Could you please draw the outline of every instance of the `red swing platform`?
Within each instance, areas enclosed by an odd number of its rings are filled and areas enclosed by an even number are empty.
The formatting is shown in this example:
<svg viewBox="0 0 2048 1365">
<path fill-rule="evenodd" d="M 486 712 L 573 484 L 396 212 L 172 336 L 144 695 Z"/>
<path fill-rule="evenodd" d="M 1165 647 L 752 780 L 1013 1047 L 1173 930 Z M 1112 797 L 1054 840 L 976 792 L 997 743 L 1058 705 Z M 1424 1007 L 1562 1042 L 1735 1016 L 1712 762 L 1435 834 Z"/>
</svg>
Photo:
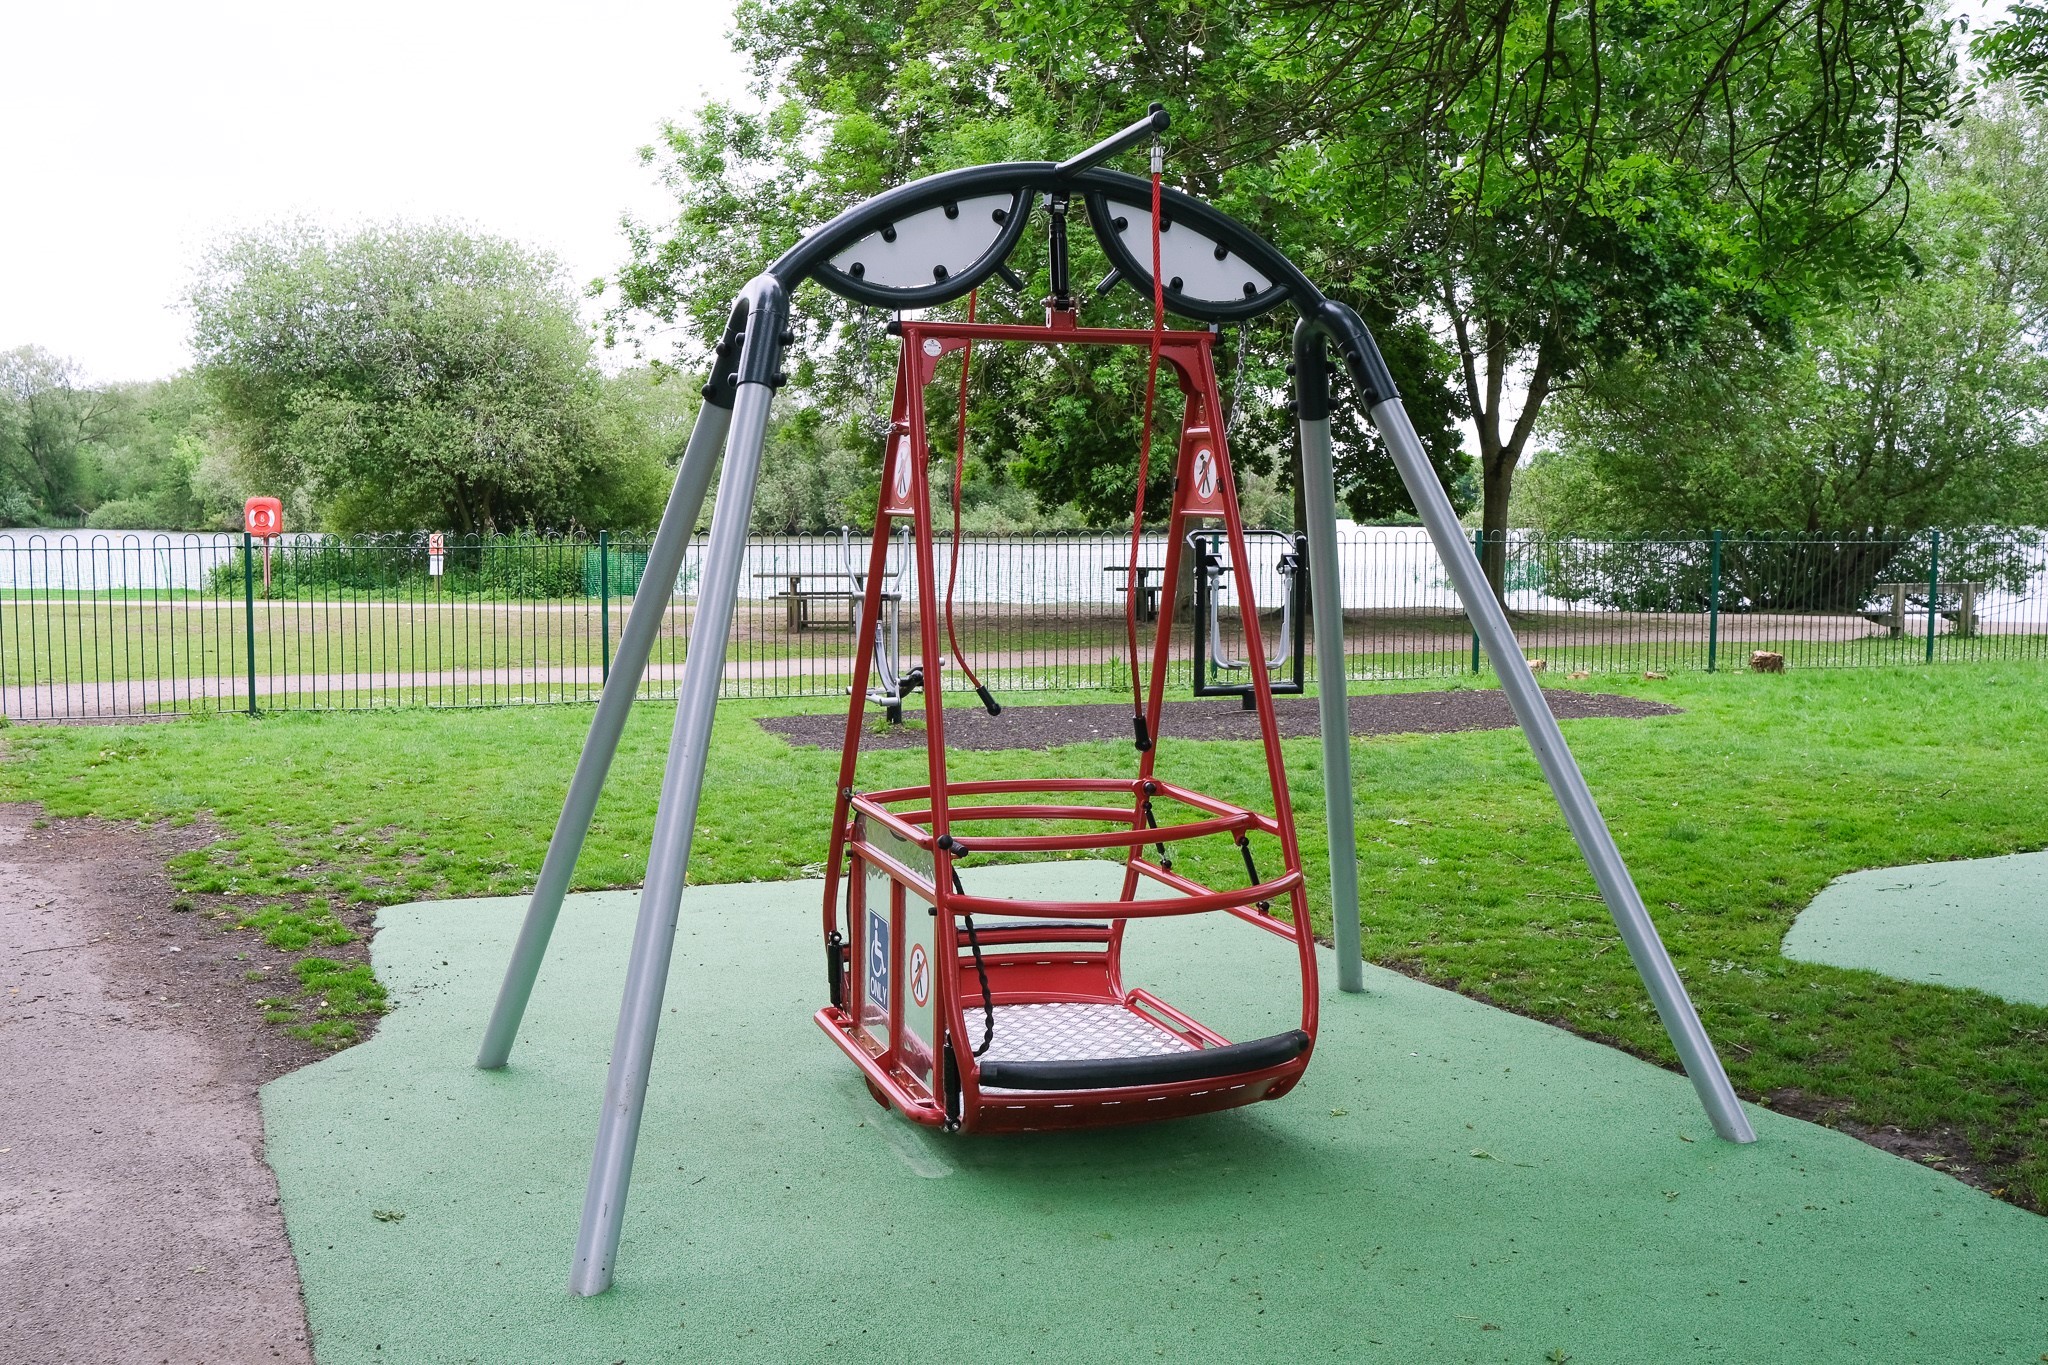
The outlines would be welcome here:
<svg viewBox="0 0 2048 1365">
<path fill-rule="evenodd" d="M 1287 789 L 1264 649 L 1248 648 L 1249 682 L 1271 791 L 1271 813 L 1245 809 L 1168 781 L 1158 741 L 1173 618 L 1171 597 L 1191 530 L 1223 530 L 1247 631 L 1258 621 L 1208 331 L 1083 329 L 1070 311 L 1050 310 L 1046 327 L 906 320 L 863 603 L 823 903 L 830 1001 L 814 1018 L 862 1073 L 874 1098 L 918 1123 L 964 1132 L 1011 1132 L 1139 1122 L 1219 1110 L 1286 1095 L 1309 1063 L 1317 1022 L 1317 973 L 1299 847 Z M 1154 352 L 1152 378 L 1170 372 L 1185 398 L 1149 680 L 1137 693 L 1137 591 L 1125 593 L 1134 677 L 1135 772 L 1120 776 L 957 782 L 948 777 L 931 501 L 925 394 L 942 359 L 977 343 L 1142 348 Z M 1269 1037 L 1232 1041 L 1122 977 L 1123 943 L 1131 920 L 1197 914 L 1231 914 L 1294 945 L 1300 988 L 1299 1027 Z M 890 538 L 899 519 L 913 527 L 921 666 L 911 685 L 923 684 L 928 782 L 862 793 L 854 785 L 863 724 L 869 686 Z M 1112 854 L 1124 864 L 1117 898 L 1078 902 L 968 894 L 956 870 L 982 854 Z M 1173 870 L 1173 851 L 1196 840 L 1235 842 L 1248 884 L 1211 888 Z M 1252 839 L 1277 842 L 1280 867 L 1268 880 L 1257 871 Z M 991 713 L 1000 709 L 969 672 Z M 1081 829 L 1044 833 L 1048 822 Z"/>
</svg>

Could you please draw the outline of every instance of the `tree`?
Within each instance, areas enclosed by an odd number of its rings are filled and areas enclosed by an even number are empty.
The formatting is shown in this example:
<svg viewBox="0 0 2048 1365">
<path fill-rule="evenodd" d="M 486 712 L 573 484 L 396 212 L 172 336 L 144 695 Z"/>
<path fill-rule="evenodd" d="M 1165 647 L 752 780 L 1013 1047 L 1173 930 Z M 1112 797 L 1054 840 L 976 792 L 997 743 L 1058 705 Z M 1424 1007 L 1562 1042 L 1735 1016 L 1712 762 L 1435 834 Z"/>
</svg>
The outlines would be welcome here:
<svg viewBox="0 0 2048 1365">
<path fill-rule="evenodd" d="M 1984 75 L 1990 81 L 2011 81 L 2025 98 L 2035 101 L 2048 100 L 2048 6 L 2023 2 L 2010 5 L 2003 21 L 1977 35 L 1971 42 L 1972 55 L 1984 63 Z"/>
<path fill-rule="evenodd" d="M 1603 5 L 1503 0 L 1475 12 L 1460 5 L 1368 2 L 1287 4 L 1288 32 L 1323 95 L 1306 117 L 1313 136 L 1273 166 L 1272 189 L 1320 215 L 1329 231 L 1383 244 L 1404 264 L 1425 304 L 1448 326 L 1478 447 L 1489 579 L 1500 589 L 1512 479 L 1551 391 L 1634 348 L 1661 355 L 1681 352 L 1717 323 L 1736 320 L 1764 333 L 1781 332 L 1816 304 L 1896 266 L 1889 242 L 1905 204 L 1900 177 L 1929 123 L 1945 110 L 1952 75 L 1943 27 L 1916 5 L 1882 0 L 1801 0 L 1760 10 L 1740 0 L 1714 0 L 1679 11 L 1629 0 Z"/>
<path fill-rule="evenodd" d="M 995 6 L 854 6 L 834 0 L 786 0 L 742 9 L 738 43 L 754 58 L 761 85 L 791 96 L 761 114 L 714 103 L 691 124 L 666 126 L 662 145 L 642 151 L 679 202 L 673 221 L 628 224 L 629 263 L 616 275 L 610 338 L 642 346 L 680 334 L 684 363 L 701 360 L 724 323 L 726 306 L 742 282 L 809 228 L 888 186 L 954 165 L 1060 156 L 1144 109 L 1144 96 L 1079 82 L 1044 83 L 1001 59 L 1007 20 Z M 982 347 L 975 358 L 968 492 L 984 485 L 995 502 L 1016 487 L 1090 525 L 1120 524 L 1131 517 L 1143 389 L 1142 369 L 1127 355 L 1084 357 Z M 1297 240 L 1253 198 L 1230 200 L 1220 174 L 1234 154 L 1215 128 L 1202 134 L 1177 113 L 1174 176 L 1315 261 L 1317 278 L 1382 325 L 1390 357 L 1439 472 L 1454 487 L 1466 464 L 1443 355 L 1419 324 L 1393 316 L 1356 284 L 1378 267 L 1334 261 L 1326 248 Z M 872 316 L 813 289 L 795 299 L 802 344 L 787 399 L 813 409 L 874 467 L 893 374 L 893 348 Z M 1228 332 L 1220 350 L 1236 458 L 1244 475 L 1290 474 L 1291 428 L 1282 410 L 1291 318 Z M 1397 515 L 1406 503 L 1369 430 L 1352 421 L 1337 431 L 1340 475 L 1354 516 Z M 1027 279 L 1021 293 L 992 290 L 977 302 L 983 319 L 1031 321 L 1047 283 L 1035 236 L 1011 262 Z M 1150 303 L 1127 288 L 1083 304 L 1094 325 L 1145 325 Z M 1096 278 L 1108 272 L 1087 231 L 1073 232 L 1075 278 Z M 1250 51 L 1221 28 L 1213 34 L 1214 66 L 1250 71 Z M 1162 516 L 1172 469 L 1159 461 L 1146 497 L 1148 515 Z M 801 457 L 771 445 L 764 457 L 764 479 Z M 935 444 L 952 442 L 950 404 L 934 421 Z M 1179 77 L 1162 65 L 1142 89 L 1178 87 Z M 1158 414 L 1169 444 L 1180 414 L 1168 400 Z M 1228 107 L 1219 75 L 1213 108 Z"/>
<path fill-rule="evenodd" d="M 1944 25 L 1911 0 L 1795 0 L 1760 10 L 1742 0 L 1714 0 L 1681 10 L 1635 0 L 1568 6 L 1553 0 L 1497 0 L 1483 8 L 1405 0 L 1078 0 L 1055 6 L 854 4 L 849 0 L 759 0 L 742 10 L 738 35 L 761 80 L 790 98 L 759 119 L 715 109 L 694 131 L 672 134 L 666 171 L 684 206 L 672 236 L 637 230 L 621 295 L 661 316 L 721 307 L 736 232 L 765 233 L 770 250 L 847 198 L 960 161 L 1061 152 L 1132 116 L 1155 94 L 1173 105 L 1176 175 L 1250 221 L 1345 299 L 1375 306 L 1386 333 L 1440 326 L 1454 359 L 1457 398 L 1417 402 L 1427 417 L 1469 413 L 1480 458 L 1484 525 L 1503 530 L 1515 470 L 1552 388 L 1639 346 L 1677 354 L 1725 318 L 1779 334 L 1844 289 L 1895 270 L 1902 169 L 1947 105 L 1953 78 Z M 1103 444 L 1060 429 L 1048 436 L 1086 471 L 1102 466 Z M 1443 381 L 1427 364 L 1396 378 L 1418 399 Z M 1387 349 L 1428 361 L 1428 348 L 1394 343 Z M 1033 478 L 1059 465 L 1032 457 Z"/>
<path fill-rule="evenodd" d="M 110 412 L 102 434 L 90 449 L 88 482 L 92 506 L 86 525 L 103 529 L 194 529 L 240 525 L 241 501 L 229 501 L 206 487 L 199 471 L 219 445 L 213 429 L 217 421 L 202 381 L 189 371 L 164 380 L 110 385 L 102 392 Z"/>
<path fill-rule="evenodd" d="M 1992 92 L 1922 164 L 1915 175 L 1917 209 L 1902 239 L 1916 266 L 1911 276 L 1804 323 L 1787 346 L 1725 322 L 1690 356 L 1664 359 L 1641 347 L 1568 395 L 1554 412 L 1555 453 L 1540 462 L 1528 511 L 1549 529 L 1607 533 L 1701 527 L 1898 539 L 1933 526 L 2040 525 L 2048 514 L 2048 269 L 2048 115 L 2026 109 L 2010 92 Z"/>
<path fill-rule="evenodd" d="M 0 354 L 0 520 L 16 524 L 83 515 L 91 503 L 87 450 L 107 429 L 112 414 L 106 393 L 82 383 L 75 364 L 38 347 L 25 346 Z"/>
<path fill-rule="evenodd" d="M 309 499 L 323 525 L 341 531 L 447 526 L 465 533 L 596 524 L 641 525 L 658 513 L 665 484 L 658 452 L 631 405 L 609 400 L 572 292 L 552 258 L 502 239 L 441 225 L 394 225 L 339 236 L 301 224 L 233 238 L 210 253 L 189 298 L 199 368 L 250 469 L 277 491 Z"/>
</svg>

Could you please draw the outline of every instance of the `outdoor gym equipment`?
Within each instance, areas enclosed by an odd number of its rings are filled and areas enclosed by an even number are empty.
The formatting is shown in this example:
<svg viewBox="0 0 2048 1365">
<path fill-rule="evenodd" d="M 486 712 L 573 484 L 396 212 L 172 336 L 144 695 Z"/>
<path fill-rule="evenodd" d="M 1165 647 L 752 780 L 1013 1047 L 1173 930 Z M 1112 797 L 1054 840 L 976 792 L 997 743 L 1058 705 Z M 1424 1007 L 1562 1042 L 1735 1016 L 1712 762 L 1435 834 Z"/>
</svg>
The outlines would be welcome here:
<svg viewBox="0 0 2048 1365">
<path fill-rule="evenodd" d="M 1755 1135 L 1404 410 L 1370 332 L 1352 309 L 1326 297 L 1273 246 L 1208 204 L 1160 184 L 1160 138 L 1168 119 L 1156 105 L 1152 114 L 1068 161 L 986 165 L 940 173 L 875 197 L 812 232 L 747 285 L 733 307 L 677 478 L 477 1059 L 484 1069 L 505 1065 L 627 715 L 680 571 L 684 548 L 722 451 L 725 457 L 657 813 L 571 1277 L 575 1294 L 598 1294 L 610 1285 L 703 781 L 706 757 L 769 411 L 784 374 L 790 292 L 808 279 L 852 301 L 902 314 L 966 298 L 992 277 L 1021 285 L 1007 261 L 1040 208 L 1048 227 L 1051 289 L 1045 328 L 907 320 L 883 488 L 893 510 L 876 518 L 862 629 L 872 632 L 891 519 L 922 525 L 912 565 L 924 603 L 935 601 L 928 488 L 919 449 L 929 346 L 966 348 L 973 340 L 1046 345 L 1143 345 L 1186 395 L 1174 519 L 1222 518 L 1248 624 L 1256 620 L 1216 406 L 1211 332 L 1165 330 L 1165 311 L 1209 325 L 1255 318 L 1285 303 L 1296 309 L 1293 375 L 1305 487 L 1309 598 L 1314 621 L 1335 953 L 1341 990 L 1363 990 L 1332 467 L 1330 346 L 1388 447 L 1710 1119 L 1723 1138 L 1747 1143 Z M 944 777 L 943 717 L 936 686 L 925 689 L 930 786 L 859 797 L 842 781 L 834 850 L 856 852 L 862 887 L 879 867 L 891 902 L 912 892 L 938 906 L 928 960 L 955 1003 L 1004 1004 L 987 952 L 998 934 L 1041 932 L 1014 924 L 953 938 L 952 918 L 985 910 L 952 883 L 959 851 L 950 796 L 1013 796 L 1015 784 L 949 784 Z M 1294 935 L 1303 965 L 1303 1034 L 1314 1028 L 1314 960 L 1271 719 L 1270 684 L 1255 630 L 1247 656 L 1277 810 L 1265 817 L 1141 775 L 1031 788 L 1115 794 L 1129 804 L 1099 817 L 1132 864 L 1160 832 L 1142 824 L 1144 797 L 1168 797 L 1197 811 L 1173 837 L 1260 832 L 1283 842 L 1285 867 L 1268 883 L 1163 902 L 1131 900 L 1132 877 L 1163 878 L 1132 867 L 1117 902 L 1058 908 L 1061 934 L 1082 934 L 1081 916 L 1110 910 L 1107 936 L 1079 938 L 1090 957 L 1105 954 L 1122 921 L 1143 914 L 1217 911 L 1264 919 Z M 1098 293 L 1126 282 L 1155 305 L 1152 329 L 1082 329 L 1068 267 L 1067 228 L 1077 206 L 1115 268 Z M 1233 1058 L 1231 1077 L 1260 1076 L 1270 1094 L 1298 1075 L 1310 1043 L 1283 1036 L 1274 1053 Z M 1147 1010 L 1198 1068 L 1226 1044 L 1168 1009 Z M 1167 630 L 1155 642 L 1150 696 L 1135 696 L 1134 738 L 1146 752 L 1155 733 Z M 1101 1089 L 1100 1074 L 1025 1075 L 1030 1096 Z M 1100 168 L 1112 156 L 1150 140 L 1155 148 L 1150 179 Z M 1102 1001 L 1115 984 L 1106 959 L 1088 965 L 1087 1000 Z M 906 1049 L 884 1066 L 905 1096 L 913 1064 Z M 928 610 L 920 618 L 922 658 L 937 660 L 936 624 Z M 973 1122 L 1002 1126 L 987 1102 L 1004 1070 L 989 1076 Z M 1142 1083 L 1179 1087 L 1149 1052 Z M 833 946 L 833 981 L 845 991 L 852 959 Z M 1261 915 L 1258 898 L 1287 906 L 1294 924 Z M 905 949 L 895 937 L 886 945 L 898 983 Z M 940 1074 L 935 1112 L 945 1122 L 948 1080 Z M 954 1057 L 980 1042 L 979 1028 L 953 1048 Z M 1125 598 L 1134 655 L 1136 606 Z M 1035 1089 L 1049 1079 L 1074 1087 L 1064 1092 Z M 848 724 L 856 729 L 864 676 Z M 988 708 L 995 698 L 968 672 Z"/>
<path fill-rule="evenodd" d="M 841 553 L 844 570 L 861 599 L 855 628 L 860 642 L 858 653 L 872 664 L 871 677 L 875 685 L 856 686 L 852 693 L 883 709 L 889 724 L 901 724 L 903 701 L 924 686 L 923 666 L 902 670 L 899 638 L 901 593 L 867 591 L 871 574 L 857 565 L 851 548 L 850 527 L 841 527 Z M 901 570 L 885 564 L 880 580 L 900 579 Z M 910 557 L 909 526 L 900 532 L 905 562 Z"/>
<path fill-rule="evenodd" d="M 1247 710 L 1254 709 L 1256 686 L 1252 681 L 1227 685 L 1216 680 L 1227 672 L 1243 672 L 1248 664 L 1227 654 L 1221 618 L 1223 600 L 1229 592 L 1232 573 L 1227 535 L 1210 530 L 1189 532 L 1186 543 L 1196 559 L 1195 642 L 1192 662 L 1193 692 L 1196 696 L 1238 696 Z M 1273 570 L 1280 583 L 1280 611 L 1274 651 L 1264 659 L 1272 695 L 1298 695 L 1304 691 L 1305 579 L 1307 537 L 1268 530 L 1245 530 L 1245 543 L 1278 540 L 1283 547 Z M 1260 637 L 1254 605 L 1246 598 L 1238 604 L 1247 647 L 1256 651 Z"/>
</svg>

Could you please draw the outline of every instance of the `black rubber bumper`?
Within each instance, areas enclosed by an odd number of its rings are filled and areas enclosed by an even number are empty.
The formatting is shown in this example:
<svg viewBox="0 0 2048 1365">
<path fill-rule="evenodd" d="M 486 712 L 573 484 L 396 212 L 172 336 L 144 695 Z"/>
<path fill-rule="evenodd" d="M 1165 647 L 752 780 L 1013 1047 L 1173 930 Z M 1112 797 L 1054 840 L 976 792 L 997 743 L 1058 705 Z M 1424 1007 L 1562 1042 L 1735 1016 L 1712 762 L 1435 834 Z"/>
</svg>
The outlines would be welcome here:
<svg viewBox="0 0 2048 1365">
<path fill-rule="evenodd" d="M 1307 1051 L 1312 1041 L 1306 1032 L 1297 1029 L 1263 1038 L 1206 1049 L 1128 1057 L 1065 1061 L 988 1061 L 979 1066 L 979 1084 L 1002 1089 L 1037 1091 L 1071 1091 L 1133 1087 L 1212 1079 L 1261 1071 L 1290 1062 Z"/>
</svg>

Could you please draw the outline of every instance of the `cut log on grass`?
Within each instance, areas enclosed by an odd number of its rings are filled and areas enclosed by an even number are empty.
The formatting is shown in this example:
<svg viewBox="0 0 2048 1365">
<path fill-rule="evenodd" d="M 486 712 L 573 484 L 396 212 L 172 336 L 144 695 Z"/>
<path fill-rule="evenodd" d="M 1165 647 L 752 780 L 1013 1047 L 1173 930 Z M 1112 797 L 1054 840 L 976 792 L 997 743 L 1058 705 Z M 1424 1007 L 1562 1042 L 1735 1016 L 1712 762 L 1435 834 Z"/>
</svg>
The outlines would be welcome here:
<svg viewBox="0 0 2048 1365">
<path fill-rule="evenodd" d="M 1749 666 L 1752 671 L 1763 673 L 1783 673 L 1785 669 L 1785 660 L 1782 653 L 1758 650 L 1752 653 L 1749 660 Z"/>
</svg>

